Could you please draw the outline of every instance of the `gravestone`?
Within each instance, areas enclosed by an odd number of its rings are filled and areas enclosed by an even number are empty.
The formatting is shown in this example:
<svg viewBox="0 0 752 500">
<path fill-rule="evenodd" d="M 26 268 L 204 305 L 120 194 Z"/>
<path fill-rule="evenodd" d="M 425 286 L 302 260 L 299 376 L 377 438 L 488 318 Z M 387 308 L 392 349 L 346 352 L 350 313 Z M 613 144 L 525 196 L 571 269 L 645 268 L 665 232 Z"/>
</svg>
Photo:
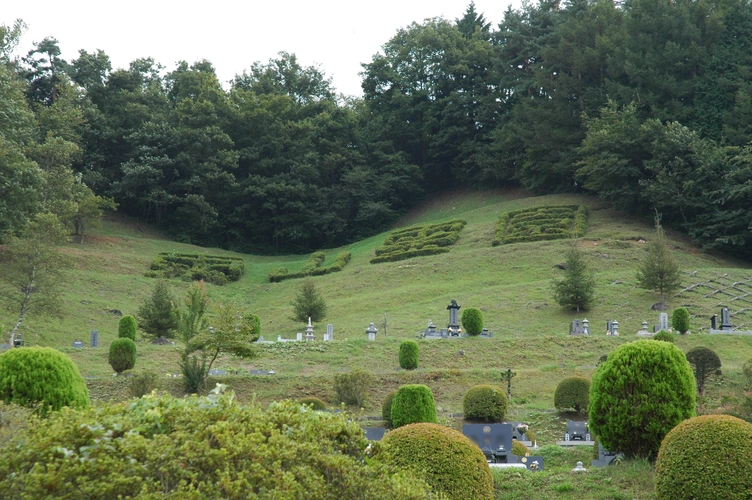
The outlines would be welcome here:
<svg viewBox="0 0 752 500">
<path fill-rule="evenodd" d="M 227 375 L 227 371 L 222 369 L 212 369 L 207 373 L 211 376 L 223 376 Z"/>
<path fill-rule="evenodd" d="M 614 320 L 610 320 L 608 321 L 607 322 L 607 335 L 612 336 L 618 336 L 618 325 L 619 325 L 618 321 Z"/>
<path fill-rule="evenodd" d="M 599 442 L 599 447 L 598 460 L 591 460 L 591 466 L 598 467 L 604 467 L 616 462 L 623 460 L 623 454 L 618 453 L 609 451 L 604 449 L 602 445 Z"/>
<path fill-rule="evenodd" d="M 461 306 L 457 304 L 456 300 L 452 299 L 450 304 L 446 307 L 450 312 L 450 316 L 449 323 L 447 327 L 448 334 L 455 336 L 459 335 L 460 329 L 460 325 L 458 316 L 458 312 Z"/>
<path fill-rule="evenodd" d="M 543 456 L 529 456 L 519 457 L 512 455 L 512 460 L 514 460 L 518 463 L 524 464 L 529 471 L 534 472 L 543 471 Z"/>
<path fill-rule="evenodd" d="M 378 330 L 375 328 L 374 323 L 370 323 L 369 327 L 366 330 L 366 334 L 368 335 L 368 339 L 369 341 L 373 341 L 375 340 L 375 336 Z"/>
<path fill-rule="evenodd" d="M 715 314 L 710 318 L 711 320 L 711 330 L 718 330 L 718 326 L 717 321 L 718 317 L 717 314 Z"/>
<path fill-rule="evenodd" d="M 579 319 L 574 319 L 570 325 L 570 335 L 585 335 L 587 334 L 584 327 L 583 322 Z"/>
<path fill-rule="evenodd" d="M 327 331 L 326 331 L 328 338 L 329 341 L 333 341 L 333 324 L 327 324 Z"/>
<path fill-rule="evenodd" d="M 730 320 L 730 313 L 728 308 L 725 307 L 721 309 L 721 321 L 720 330 L 729 331 L 733 330 L 733 326 Z"/>
<path fill-rule="evenodd" d="M 98 338 L 99 334 L 98 330 L 91 330 L 90 343 L 90 347 L 95 348 L 99 347 L 98 346 Z"/>
<path fill-rule="evenodd" d="M 464 424 L 462 430 L 463 434 L 478 445 L 486 457 L 486 460 L 491 463 L 506 463 L 510 462 L 512 446 L 512 424 Z"/>
<path fill-rule="evenodd" d="M 72 344 L 72 347 L 78 349 L 82 349 L 85 347 L 83 342 L 79 340 L 75 340 Z"/>
<path fill-rule="evenodd" d="M 668 314 L 664 312 L 663 312 L 659 314 L 659 331 L 662 330 L 668 331 L 669 329 Z"/>
<path fill-rule="evenodd" d="M 519 441 L 523 444 L 529 447 L 535 445 L 530 440 L 526 433 L 529 427 L 528 425 L 522 422 L 506 422 L 512 426 L 512 439 Z"/>
<path fill-rule="evenodd" d="M 564 439 L 566 441 L 591 441 L 591 436 L 588 427 L 587 421 L 572 421 L 568 420 L 566 423 L 567 427 Z"/>
<path fill-rule="evenodd" d="M 301 332 L 297 332 L 296 337 L 296 341 L 301 342 L 303 341 L 303 333 Z"/>
<path fill-rule="evenodd" d="M 484 327 L 481 332 L 480 337 L 491 338 L 493 338 L 493 332 L 489 332 L 488 330 L 489 329 Z"/>
<path fill-rule="evenodd" d="M 648 322 L 646 321 L 642 321 L 641 328 L 637 333 L 636 335 L 639 337 L 651 338 L 653 337 L 655 332 L 652 332 L 648 331 Z"/>
<path fill-rule="evenodd" d="M 273 375 L 276 373 L 275 372 L 271 370 L 267 370 L 251 369 L 250 371 L 250 375 Z"/>
<path fill-rule="evenodd" d="M 24 342 L 20 334 L 18 334 L 13 340 L 13 347 L 16 348 L 22 347 L 24 344 Z"/>
<path fill-rule="evenodd" d="M 371 441 L 380 441 L 383 437 L 386 431 L 386 429 L 382 427 L 370 428 L 364 428 L 365 434 L 367 439 Z"/>
</svg>

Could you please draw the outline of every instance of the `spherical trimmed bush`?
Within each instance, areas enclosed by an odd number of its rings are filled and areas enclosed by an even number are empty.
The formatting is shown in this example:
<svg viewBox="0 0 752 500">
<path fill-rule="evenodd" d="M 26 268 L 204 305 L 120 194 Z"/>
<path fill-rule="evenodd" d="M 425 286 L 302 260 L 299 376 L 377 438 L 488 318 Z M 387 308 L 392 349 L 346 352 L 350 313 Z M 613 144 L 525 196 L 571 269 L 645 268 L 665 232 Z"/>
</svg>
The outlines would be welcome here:
<svg viewBox="0 0 752 500">
<path fill-rule="evenodd" d="M 689 330 L 690 324 L 690 315 L 687 309 L 683 307 L 675 308 L 672 314 L 672 326 L 675 331 L 681 334 L 685 334 Z"/>
<path fill-rule="evenodd" d="M 663 437 L 680 422 L 695 415 L 695 380 L 685 354 L 671 343 L 643 340 L 625 344 L 612 351 L 606 361 L 598 367 L 593 376 L 590 393 L 589 426 L 591 434 L 597 435 L 605 449 L 623 453 L 628 457 L 640 457 L 651 458 L 656 455 Z"/>
<path fill-rule="evenodd" d="M 134 341 L 136 340 L 137 326 L 136 319 L 132 316 L 128 315 L 122 317 L 119 322 L 118 331 L 118 338 L 128 338 Z"/>
<path fill-rule="evenodd" d="M 572 410 L 578 413 L 586 412 L 589 404 L 589 394 L 591 383 L 587 378 L 576 376 L 563 379 L 557 386 L 554 397 L 554 405 L 557 410 L 562 411 Z"/>
<path fill-rule="evenodd" d="M 530 452 L 529 448 L 521 442 L 515 439 L 512 443 L 512 455 L 523 457 L 524 456 L 529 456 Z"/>
<path fill-rule="evenodd" d="M 502 422 L 506 416 L 508 405 L 508 399 L 506 394 L 501 388 L 488 385 L 477 385 L 468 390 L 463 400 L 463 411 L 465 419 L 472 420 L 481 420 L 487 422 Z"/>
<path fill-rule="evenodd" d="M 89 392 L 78 368 L 66 354 L 51 348 L 39 347 L 12 348 L 0 356 L 0 398 L 7 403 L 14 403 L 24 407 L 38 405 L 37 414 L 44 416 L 65 406 L 78 407 L 87 407 L 89 403 Z"/>
<path fill-rule="evenodd" d="M 658 332 L 652 337 L 653 340 L 673 343 L 675 342 L 674 337 L 670 332 L 663 330 L 662 330 Z"/>
<path fill-rule="evenodd" d="M 494 489 L 492 476 L 484 455 L 480 448 L 465 436 L 454 429 L 436 424 L 424 423 L 416 423 L 388 432 L 383 439 L 383 459 L 389 463 L 421 473 L 434 490 L 445 495 L 448 499 L 465 500 L 490 500 L 494 498 Z"/>
<path fill-rule="evenodd" d="M 136 344 L 129 338 L 119 338 L 112 342 L 109 352 L 109 363 L 115 372 L 119 374 L 126 370 L 130 370 L 135 366 L 136 356 Z"/>
<path fill-rule="evenodd" d="M 382 405 L 382 418 L 389 428 L 393 425 L 392 422 L 391 411 L 394 398 L 397 394 L 397 390 L 394 390 L 386 395 L 385 399 Z"/>
<path fill-rule="evenodd" d="M 482 313 L 479 309 L 470 307 L 464 310 L 461 319 L 462 326 L 467 334 L 471 336 L 477 336 L 482 332 L 483 326 L 483 317 Z"/>
<path fill-rule="evenodd" d="M 682 498 L 689 498 L 713 500 L 749 500 L 752 489 L 752 424 L 728 415 L 706 415 L 683 421 L 668 433 L 664 439 L 657 457 L 655 477 L 657 498 L 660 500 Z"/>
<path fill-rule="evenodd" d="M 400 343 L 399 354 L 399 364 L 402 369 L 411 370 L 418 368 L 419 356 L 419 348 L 417 342 L 411 340 L 407 340 Z"/>
<path fill-rule="evenodd" d="M 327 406 L 325 402 L 319 398 L 311 396 L 305 397 L 299 400 L 300 404 L 308 406 L 315 411 L 319 411 L 326 410 Z"/>
<path fill-rule="evenodd" d="M 409 424 L 425 422 L 433 423 L 437 423 L 437 413 L 434 398 L 431 389 L 424 385 L 418 384 L 408 384 L 400 387 L 392 402 L 391 411 L 391 423 L 395 428 Z"/>
</svg>

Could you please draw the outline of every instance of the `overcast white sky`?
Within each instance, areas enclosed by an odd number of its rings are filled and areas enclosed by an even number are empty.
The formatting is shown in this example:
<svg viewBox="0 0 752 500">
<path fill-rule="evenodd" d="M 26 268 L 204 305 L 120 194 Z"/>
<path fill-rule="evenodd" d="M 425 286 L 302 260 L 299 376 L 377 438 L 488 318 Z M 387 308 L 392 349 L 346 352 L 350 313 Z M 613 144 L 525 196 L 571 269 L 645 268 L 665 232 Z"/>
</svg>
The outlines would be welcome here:
<svg viewBox="0 0 752 500">
<path fill-rule="evenodd" d="M 257 61 L 266 62 L 280 51 L 294 52 L 305 67 L 317 62 L 341 93 L 360 96 L 360 64 L 368 62 L 400 28 L 427 18 L 441 16 L 453 20 L 462 16 L 471 0 L 380 0 L 376 2 L 364 2 L 340 0 L 268 0 L 264 1 L 218 0 L 211 2 L 193 2 L 166 0 L 129 0 L 118 2 L 104 2 L 100 0 L 3 0 L 0 9 L 0 23 L 10 25 L 19 17 L 29 26 L 17 53 L 24 56 L 35 43 L 48 36 L 57 38 L 65 60 L 76 59 L 79 48 L 91 52 L 101 48 L 110 58 L 114 68 L 124 67 L 137 58 L 152 57 L 171 71 L 179 59 L 191 62 L 207 58 L 214 66 L 221 82 L 226 82 Z M 476 7 L 495 28 L 509 4 L 519 9 L 521 0 L 475 0 Z"/>
</svg>

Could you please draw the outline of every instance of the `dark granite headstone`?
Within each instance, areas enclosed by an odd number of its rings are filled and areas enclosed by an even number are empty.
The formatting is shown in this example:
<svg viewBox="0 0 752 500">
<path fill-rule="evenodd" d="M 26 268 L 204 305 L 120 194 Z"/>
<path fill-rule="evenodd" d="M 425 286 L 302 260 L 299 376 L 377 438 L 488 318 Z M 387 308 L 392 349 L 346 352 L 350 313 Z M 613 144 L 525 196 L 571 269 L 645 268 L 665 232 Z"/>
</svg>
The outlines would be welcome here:
<svg viewBox="0 0 752 500">
<path fill-rule="evenodd" d="M 386 429 L 382 427 L 378 427 L 374 428 L 364 428 L 365 434 L 367 439 L 373 441 L 380 441 L 383 437 L 386 431 Z"/>
<path fill-rule="evenodd" d="M 528 456 L 520 457 L 512 455 L 510 459 L 509 463 L 521 463 L 525 465 L 527 469 L 534 472 L 543 470 L 543 456 Z"/>
<path fill-rule="evenodd" d="M 77 340 L 72 343 L 72 347 L 78 349 L 82 349 L 85 347 L 83 342 L 79 340 Z"/>
<path fill-rule="evenodd" d="M 729 331 L 733 330 L 733 326 L 730 320 L 730 313 L 728 308 L 725 307 L 721 309 L 721 324 L 720 329 L 725 331 Z"/>
<path fill-rule="evenodd" d="M 90 347 L 95 348 L 99 347 L 98 346 L 98 338 L 99 334 L 98 330 L 91 330 L 90 345 Z"/>
<path fill-rule="evenodd" d="M 590 433 L 588 429 L 587 421 L 575 421 L 567 420 L 566 425 L 567 425 L 566 432 L 564 437 L 564 441 L 573 441 L 577 440 L 582 441 L 590 441 L 591 437 Z"/>
<path fill-rule="evenodd" d="M 623 454 L 618 453 L 609 451 L 604 449 L 602 445 L 599 442 L 599 459 L 591 461 L 591 466 L 598 467 L 605 467 L 615 462 L 613 461 L 619 461 L 623 460 Z"/>
<path fill-rule="evenodd" d="M 494 463 L 508 463 L 512 448 L 512 424 L 463 424 L 462 433 L 478 445 L 481 449 L 489 462 Z"/>
</svg>

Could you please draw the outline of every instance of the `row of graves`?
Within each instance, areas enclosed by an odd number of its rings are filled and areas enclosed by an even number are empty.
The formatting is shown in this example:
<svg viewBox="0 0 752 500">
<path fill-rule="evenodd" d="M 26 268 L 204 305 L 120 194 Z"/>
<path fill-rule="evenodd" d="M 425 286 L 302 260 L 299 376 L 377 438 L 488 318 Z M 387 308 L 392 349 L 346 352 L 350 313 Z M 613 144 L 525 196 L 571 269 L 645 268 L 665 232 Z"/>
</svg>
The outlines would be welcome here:
<svg viewBox="0 0 752 500">
<path fill-rule="evenodd" d="M 287 339 L 278 334 L 276 342 L 311 342 L 316 340 L 316 333 L 310 317 L 304 331 L 305 332 L 298 332 L 295 339 Z M 323 336 L 323 341 L 330 342 L 334 340 L 334 329 L 333 324 L 327 324 L 326 331 Z M 375 341 L 378 330 L 372 322 L 365 331 L 369 341 Z M 265 340 L 263 336 L 260 336 L 256 343 L 263 343 L 268 344 L 273 343 L 276 341 Z"/>
<path fill-rule="evenodd" d="M 469 336 L 462 332 L 459 317 L 459 310 L 461 307 L 454 298 L 446 308 L 449 312 L 449 322 L 446 328 L 437 329 L 437 328 L 430 319 L 427 328 L 420 331 L 418 337 L 422 339 L 440 339 L 465 338 Z M 489 332 L 488 328 L 484 328 L 478 337 L 493 338 L 493 333 Z"/>
</svg>

